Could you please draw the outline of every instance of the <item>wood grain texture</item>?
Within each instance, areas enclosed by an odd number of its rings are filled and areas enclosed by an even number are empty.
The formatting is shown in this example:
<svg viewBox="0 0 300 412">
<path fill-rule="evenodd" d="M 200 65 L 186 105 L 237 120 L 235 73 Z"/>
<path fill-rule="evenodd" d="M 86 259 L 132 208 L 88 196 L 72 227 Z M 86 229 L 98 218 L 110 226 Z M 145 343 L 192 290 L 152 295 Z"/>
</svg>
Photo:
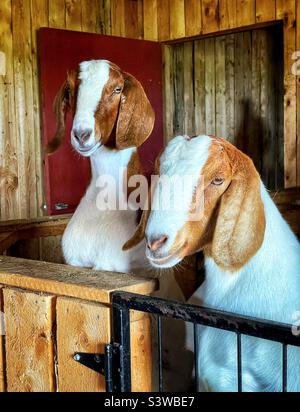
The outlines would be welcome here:
<svg viewBox="0 0 300 412">
<path fill-rule="evenodd" d="M 82 29 L 82 9 L 81 0 L 65 0 L 66 8 L 66 28 L 69 29 L 79 31 L 83 30 Z"/>
<path fill-rule="evenodd" d="M 1 284 L 0 287 L 0 393 L 5 391 L 6 389 L 6 382 L 5 361 L 5 352 L 4 341 L 5 327 L 4 323 L 3 306 L 3 290 Z"/>
<path fill-rule="evenodd" d="M 49 27 L 55 28 L 59 28 L 61 29 L 66 27 L 66 6 L 65 1 L 59 0 L 50 0 L 49 3 Z"/>
<path fill-rule="evenodd" d="M 174 81 L 173 56 L 173 50 L 171 46 L 163 46 L 163 63 L 164 67 L 163 76 L 163 83 L 164 91 L 163 95 L 164 99 L 164 137 L 166 143 L 173 137 L 174 130 L 173 125 L 174 101 L 174 90 L 173 85 Z"/>
<path fill-rule="evenodd" d="M 85 0 L 82 2 L 81 13 L 81 30 L 84 32 L 90 32 L 92 33 L 97 32 L 97 16 L 98 12 L 97 9 L 98 5 L 96 1 L 94 0 Z"/>
<path fill-rule="evenodd" d="M 202 20 L 201 5 L 201 1 L 197 0 L 185 0 L 185 34 L 187 37 L 192 36 L 198 35 L 202 33 Z"/>
<path fill-rule="evenodd" d="M 250 25 L 254 24 L 256 22 L 255 9 L 255 0 L 237 0 L 237 12 L 236 10 L 237 25 L 238 27 Z"/>
<path fill-rule="evenodd" d="M 236 0 L 219 0 L 219 10 L 220 28 L 221 30 L 232 29 L 232 28 L 236 27 Z"/>
<path fill-rule="evenodd" d="M 114 35 L 124 37 L 125 35 L 125 1 L 123 0 L 111 0 L 111 27 L 112 25 L 111 34 Z"/>
<path fill-rule="evenodd" d="M 65 265 L 35 261 L 10 257 L 6 256 L 1 256 L 0 261 L 0 284 L 22 288 L 34 291 L 38 291 L 61 296 L 67 296 L 87 300 L 104 303 L 110 302 L 110 294 L 116 290 L 121 290 L 130 291 L 143 294 L 148 294 L 155 290 L 156 286 L 156 281 L 152 279 L 145 279 L 136 275 L 97 271 Z"/>
<path fill-rule="evenodd" d="M 271 21 L 275 20 L 276 12 L 276 0 L 256 0 L 256 22 L 259 23 L 264 22 Z"/>
<path fill-rule="evenodd" d="M 152 350 L 151 327 L 151 319 L 148 314 L 144 314 L 137 319 L 139 320 L 131 321 L 130 326 L 131 359 L 131 374 L 132 392 L 151 392 L 152 386 Z M 131 319 L 132 317 L 132 311 L 131 312 Z"/>
<path fill-rule="evenodd" d="M 157 0 L 144 0 L 143 3 L 143 10 L 144 32 L 144 39 L 147 40 L 158 40 L 158 11 Z"/>
<path fill-rule="evenodd" d="M 162 41 L 170 39 L 170 9 L 172 0 L 159 0 L 157 4 L 158 26 L 158 41 Z"/>
<path fill-rule="evenodd" d="M 13 289 L 5 288 L 3 292 L 4 298 L 4 302 L 6 333 L 5 343 L 6 355 L 7 389 L 10 392 L 51 392 L 55 390 L 53 353 L 52 330 L 54 320 L 53 311 L 54 298 L 50 296 L 45 296 Z"/>
<path fill-rule="evenodd" d="M 171 0 L 170 9 L 170 39 L 177 39 L 183 37 L 185 37 L 185 9 L 184 0 Z"/>
<path fill-rule="evenodd" d="M 284 157 L 285 183 L 285 188 L 296 186 L 297 182 L 297 172 L 296 137 L 297 133 L 296 126 L 296 115 L 297 111 L 296 102 L 296 78 L 290 69 L 293 62 L 292 55 L 294 53 L 296 44 L 296 36 L 295 21 L 296 17 L 295 2 L 294 0 L 276 0 L 276 15 L 277 19 L 283 19 L 284 25 L 284 41 L 285 45 L 284 50 L 284 87 L 285 91 L 284 100 Z"/>
<path fill-rule="evenodd" d="M 217 32 L 219 29 L 219 7 L 218 0 L 202 0 L 202 24 L 203 28 L 202 30 L 204 34 L 208 33 Z"/>
<path fill-rule="evenodd" d="M 110 310 L 108 307 L 66 298 L 58 298 L 56 307 L 57 315 L 57 350 L 58 372 L 58 391 L 63 392 L 101 392 L 105 391 L 105 381 L 103 376 L 76 362 L 73 358 L 74 352 L 99 353 L 104 353 L 104 346 L 109 343 L 111 339 L 110 328 Z"/>
</svg>

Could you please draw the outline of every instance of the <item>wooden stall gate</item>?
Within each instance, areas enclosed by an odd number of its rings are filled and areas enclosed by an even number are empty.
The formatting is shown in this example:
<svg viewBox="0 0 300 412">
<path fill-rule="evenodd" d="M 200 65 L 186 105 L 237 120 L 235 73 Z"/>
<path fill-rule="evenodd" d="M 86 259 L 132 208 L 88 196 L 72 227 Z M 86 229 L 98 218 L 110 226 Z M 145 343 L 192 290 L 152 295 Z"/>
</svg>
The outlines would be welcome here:
<svg viewBox="0 0 300 412">
<path fill-rule="evenodd" d="M 103 376 L 76 362 L 73 358 L 74 352 L 103 353 L 105 345 L 111 341 L 111 293 L 116 290 L 129 291 L 148 295 L 155 289 L 156 282 L 131 275 L 74 268 L 70 266 L 29 260 L 5 256 L 0 256 L 0 326 L 0 391 L 28 392 L 105 391 L 105 381 Z M 151 346 L 150 319 L 148 315 L 133 311 L 130 317 L 132 385 L 133 391 L 151 391 Z"/>
</svg>

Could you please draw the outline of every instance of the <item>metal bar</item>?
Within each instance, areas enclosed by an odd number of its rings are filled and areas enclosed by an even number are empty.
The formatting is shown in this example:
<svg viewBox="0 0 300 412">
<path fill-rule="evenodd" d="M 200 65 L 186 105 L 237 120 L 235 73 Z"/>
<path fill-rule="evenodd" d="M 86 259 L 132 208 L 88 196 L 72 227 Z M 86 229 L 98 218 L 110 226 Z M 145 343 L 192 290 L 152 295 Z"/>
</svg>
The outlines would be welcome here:
<svg viewBox="0 0 300 412">
<path fill-rule="evenodd" d="M 162 346 L 162 331 L 161 318 L 158 314 L 157 318 L 158 338 L 158 356 L 159 376 L 159 392 L 163 392 L 164 391 L 163 372 L 163 365 Z"/>
<path fill-rule="evenodd" d="M 131 392 L 131 368 L 130 345 L 130 321 L 129 308 L 124 306 L 113 304 L 113 338 L 114 344 L 120 345 L 119 346 L 120 359 L 119 376 L 114 375 L 114 378 L 119 377 L 118 381 L 114 383 L 114 391 L 121 392 Z"/>
<path fill-rule="evenodd" d="M 105 346 L 105 366 L 104 370 L 106 385 L 106 392 L 113 392 L 113 349 L 111 344 Z"/>
<path fill-rule="evenodd" d="M 238 392 L 242 392 L 242 353 L 241 338 L 241 334 L 239 333 L 237 333 L 237 369 L 238 387 Z"/>
<path fill-rule="evenodd" d="M 284 344 L 282 346 L 282 392 L 287 392 L 287 346 L 288 345 Z"/>
<path fill-rule="evenodd" d="M 194 324 L 194 353 L 195 373 L 195 392 L 198 392 L 199 388 L 199 325 L 195 323 Z"/>
<path fill-rule="evenodd" d="M 216 328 L 230 331 L 247 335 L 296 346 L 300 346 L 300 338 L 292 334 L 292 326 L 287 324 L 279 323 L 270 321 L 266 322 L 256 318 L 236 315 L 236 314 L 216 310 L 194 305 L 189 305 L 166 300 L 159 298 L 140 295 L 127 292 L 115 292 L 113 295 L 113 302 L 118 305 L 128 308 L 182 320 Z"/>
</svg>

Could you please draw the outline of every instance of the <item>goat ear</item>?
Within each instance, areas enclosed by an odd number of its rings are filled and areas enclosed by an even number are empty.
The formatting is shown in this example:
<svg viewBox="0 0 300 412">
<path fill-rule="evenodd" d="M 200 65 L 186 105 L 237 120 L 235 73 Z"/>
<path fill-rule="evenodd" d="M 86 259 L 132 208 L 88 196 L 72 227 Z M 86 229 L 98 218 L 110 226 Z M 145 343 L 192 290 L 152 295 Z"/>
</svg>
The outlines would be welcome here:
<svg viewBox="0 0 300 412">
<path fill-rule="evenodd" d="M 74 92 L 75 86 L 75 77 L 76 73 L 72 71 L 68 75 L 67 80 L 63 84 L 57 94 L 54 101 L 54 111 L 56 119 L 56 131 L 54 137 L 47 145 L 45 149 L 45 154 L 51 154 L 55 152 L 61 144 L 65 136 L 66 131 L 66 127 L 65 125 L 67 113 L 71 107 L 71 99 Z"/>
<path fill-rule="evenodd" d="M 126 251 L 134 247 L 140 243 L 144 238 L 145 234 L 145 230 L 150 212 L 150 208 L 143 210 L 143 212 L 138 226 L 133 236 L 123 245 L 122 250 Z"/>
<path fill-rule="evenodd" d="M 259 176 L 250 158 L 239 152 L 239 164 L 229 187 L 223 194 L 220 201 L 219 210 L 214 231 L 212 245 L 212 256 L 217 264 L 225 269 L 232 270 L 237 270 L 243 266 L 260 248 L 263 241 L 265 229 L 265 219 L 264 206 L 261 197 L 261 184 Z"/>
<path fill-rule="evenodd" d="M 124 72 L 124 79 L 125 81 L 120 104 L 116 132 L 116 147 L 119 149 L 123 149 L 134 146 L 139 147 L 148 138 L 152 131 L 154 126 L 155 116 L 154 111 L 139 81 L 138 81 L 132 76 Z"/>
</svg>

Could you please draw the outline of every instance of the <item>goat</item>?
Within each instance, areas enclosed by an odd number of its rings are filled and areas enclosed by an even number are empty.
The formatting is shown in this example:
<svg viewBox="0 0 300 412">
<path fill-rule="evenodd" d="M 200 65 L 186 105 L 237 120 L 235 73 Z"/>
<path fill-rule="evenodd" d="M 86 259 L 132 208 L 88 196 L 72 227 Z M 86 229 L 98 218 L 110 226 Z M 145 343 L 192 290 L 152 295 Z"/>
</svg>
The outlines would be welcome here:
<svg viewBox="0 0 300 412">
<path fill-rule="evenodd" d="M 230 312 L 290 324 L 300 307 L 300 248 L 298 240 L 282 217 L 263 184 L 250 158 L 224 139 L 211 136 L 199 136 L 195 137 L 177 136 L 171 140 L 159 158 L 159 175 L 180 175 L 189 174 L 194 177 L 186 196 L 191 205 L 201 190 L 204 207 L 198 221 L 188 219 L 196 206 L 172 214 L 156 210 L 144 212 L 139 226 L 133 237 L 123 246 L 125 250 L 136 245 L 145 237 L 147 242 L 146 255 L 153 266 L 168 268 L 175 266 L 186 256 L 203 250 L 205 258 L 206 279 L 188 302 Z M 199 348 L 199 375 L 201 379 L 199 390 L 224 391 L 237 391 L 237 358 L 236 337 L 232 333 L 201 326 Z M 243 391 L 281 391 L 281 345 L 273 342 L 242 336 L 243 372 Z M 288 391 L 300 391 L 300 348 L 288 347 Z M 186 328 L 186 349 L 193 350 L 191 327 Z M 157 186 L 152 201 L 164 190 L 162 186 Z M 203 179 L 201 187 L 199 181 L 200 175 Z"/>
<path fill-rule="evenodd" d="M 63 235 L 62 243 L 64 258 L 67 263 L 75 266 L 88 267 L 99 270 L 113 271 L 158 277 L 158 270 L 149 270 L 149 264 L 144 253 L 144 245 L 139 245 L 130 251 L 122 251 L 122 245 L 135 231 L 138 221 L 138 211 L 130 209 L 102 210 L 97 207 L 97 197 L 100 190 L 97 184 L 100 177 L 106 175 L 113 177 L 115 183 L 129 193 L 131 188 L 125 187 L 131 176 L 144 173 L 137 149 L 148 137 L 153 129 L 155 116 L 150 103 L 139 81 L 129 74 L 124 72 L 116 65 L 105 60 L 82 62 L 77 70 L 69 73 L 55 100 L 55 110 L 57 121 L 57 130 L 55 136 L 46 149 L 46 153 L 52 153 L 59 147 L 66 133 L 65 120 L 67 111 L 72 109 L 74 116 L 71 137 L 71 145 L 81 156 L 90 157 L 92 174 L 90 185 L 70 221 Z M 185 300 L 183 294 L 174 277 L 173 270 L 162 280 L 159 296 Z"/>
</svg>

